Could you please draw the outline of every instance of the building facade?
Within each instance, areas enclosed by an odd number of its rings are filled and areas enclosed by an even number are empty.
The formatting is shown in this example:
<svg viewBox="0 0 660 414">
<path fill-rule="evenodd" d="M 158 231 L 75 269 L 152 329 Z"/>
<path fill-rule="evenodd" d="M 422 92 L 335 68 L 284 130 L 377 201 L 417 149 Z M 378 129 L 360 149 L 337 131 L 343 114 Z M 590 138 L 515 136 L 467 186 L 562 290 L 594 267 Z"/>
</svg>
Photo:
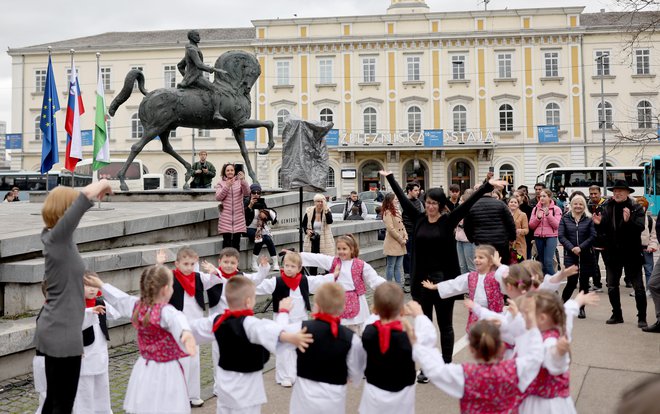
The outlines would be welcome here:
<svg viewBox="0 0 660 414">
<path fill-rule="evenodd" d="M 336 186 L 339 194 L 366 190 L 379 182 L 378 170 L 391 170 L 400 181 L 418 180 L 425 188 L 458 184 L 465 189 L 480 182 L 491 167 L 514 185 L 535 183 L 537 175 L 552 166 L 598 166 L 602 161 L 602 141 L 604 128 L 607 162 L 613 165 L 639 165 L 658 150 L 657 133 L 658 81 L 656 77 L 660 54 L 654 48 L 656 35 L 642 36 L 632 45 L 620 13 L 586 13 L 579 7 L 433 13 L 423 1 L 392 0 L 385 15 L 255 20 L 252 28 L 201 30 L 201 47 L 209 63 L 226 50 L 242 49 L 256 54 L 263 71 L 253 90 L 254 116 L 276 122 L 276 146 L 268 156 L 256 155 L 256 148 L 266 146 L 265 132 L 258 132 L 254 155 L 260 181 L 268 188 L 279 188 L 282 128 L 288 116 L 333 121 L 338 132 L 331 138 L 329 186 Z M 75 48 L 84 100 L 90 109 L 83 117 L 83 128 L 93 128 L 93 96 L 96 83 L 96 52 L 100 52 L 108 103 L 122 86 L 124 74 L 134 66 L 144 70 L 147 88 L 174 87 L 181 78 L 175 66 L 183 54 L 185 31 L 105 34 L 51 44 L 58 89 L 66 100 L 66 74 L 70 64 L 69 48 Z M 14 89 L 23 92 L 13 98 L 13 125 L 20 125 L 25 136 L 24 167 L 37 170 L 41 151 L 38 121 L 47 52 L 44 45 L 8 51 L 14 60 Z M 136 110 L 142 97 L 137 91 L 109 123 L 112 157 L 124 158 L 141 132 Z M 209 160 L 217 164 L 241 159 L 229 130 L 195 131 L 195 148 L 209 150 Z M 183 168 L 160 149 L 157 141 L 150 143 L 140 156 L 149 170 L 182 178 Z M 173 139 L 175 148 L 187 159 L 192 159 L 192 130 L 179 127 Z M 538 126 L 557 125 L 558 142 L 540 143 Z M 59 136 L 62 145 L 66 136 L 62 130 Z"/>
</svg>

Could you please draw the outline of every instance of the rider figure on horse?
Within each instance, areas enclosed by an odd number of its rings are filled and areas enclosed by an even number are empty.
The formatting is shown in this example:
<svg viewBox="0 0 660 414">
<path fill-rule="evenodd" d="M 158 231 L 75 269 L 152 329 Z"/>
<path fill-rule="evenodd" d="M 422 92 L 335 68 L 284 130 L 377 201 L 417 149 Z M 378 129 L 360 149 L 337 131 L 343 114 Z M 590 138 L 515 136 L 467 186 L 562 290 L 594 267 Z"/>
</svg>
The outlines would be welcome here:
<svg viewBox="0 0 660 414">
<path fill-rule="evenodd" d="M 181 89 L 190 88 L 197 88 L 211 92 L 214 112 L 213 117 L 214 121 L 228 121 L 219 113 L 220 107 L 221 95 L 215 86 L 203 76 L 203 72 L 219 74 L 226 74 L 227 72 L 221 69 L 212 67 L 203 63 L 203 55 L 198 46 L 200 39 L 199 31 L 194 30 L 190 30 L 187 35 L 190 42 L 185 49 L 185 57 L 176 65 L 179 71 L 183 76 L 183 80 L 176 86 Z"/>
</svg>

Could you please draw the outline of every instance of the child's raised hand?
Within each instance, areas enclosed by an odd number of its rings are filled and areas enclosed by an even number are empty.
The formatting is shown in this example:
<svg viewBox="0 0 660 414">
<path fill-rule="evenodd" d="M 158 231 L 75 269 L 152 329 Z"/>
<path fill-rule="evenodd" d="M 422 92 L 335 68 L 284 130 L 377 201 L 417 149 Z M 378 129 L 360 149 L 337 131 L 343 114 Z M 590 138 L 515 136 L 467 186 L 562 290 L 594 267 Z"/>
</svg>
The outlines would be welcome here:
<svg viewBox="0 0 660 414">
<path fill-rule="evenodd" d="M 507 304 L 508 302 L 508 310 L 512 317 L 516 317 L 518 315 L 519 311 L 519 309 L 516 301 L 510 298 L 509 298 Z"/>
<path fill-rule="evenodd" d="M 83 278 L 84 285 L 97 288 L 99 289 L 103 286 L 103 282 L 99 277 L 92 275 L 85 275 Z"/>
<path fill-rule="evenodd" d="M 184 349 L 187 354 L 191 356 L 195 356 L 196 354 L 196 342 L 194 337 L 190 331 L 186 330 L 182 332 L 181 337 L 181 342 L 184 346 L 185 349 Z"/>
<path fill-rule="evenodd" d="M 91 308 L 93 313 L 95 314 L 102 315 L 106 313 L 105 310 L 105 306 L 101 305 L 98 305 Z"/>
<path fill-rule="evenodd" d="M 563 337 L 558 338 L 556 344 L 556 351 L 560 357 L 566 354 L 570 351 L 570 343 L 567 337 L 565 336 L 561 336 Z"/>
<path fill-rule="evenodd" d="M 527 296 L 523 298 L 520 309 L 522 313 L 525 320 L 527 329 L 531 329 L 537 327 L 536 314 L 536 301 L 534 297 L 530 296 Z"/>
<path fill-rule="evenodd" d="M 435 284 L 428 280 L 424 280 L 423 282 L 422 280 L 422 286 L 427 289 L 432 290 L 437 290 L 437 284 Z"/>
<path fill-rule="evenodd" d="M 335 280 L 338 279 L 339 276 L 341 271 L 341 261 L 335 268 L 333 273 L 334 275 Z"/>
<path fill-rule="evenodd" d="M 563 279 L 577 274 L 579 269 L 577 265 L 573 265 L 569 267 L 564 269 L 561 273 Z"/>
<path fill-rule="evenodd" d="M 404 314 L 408 316 L 416 317 L 423 314 L 423 312 L 420 304 L 417 302 L 413 300 L 405 304 L 404 309 Z"/>
<path fill-rule="evenodd" d="M 285 311 L 285 312 L 290 311 L 293 307 L 293 301 L 291 297 L 287 297 L 283 299 L 282 299 L 279 304 L 279 308 L 280 312 Z"/>
<path fill-rule="evenodd" d="M 280 335 L 280 341 L 289 343 L 295 346 L 302 353 L 304 353 L 309 344 L 314 342 L 312 334 L 308 333 L 306 327 L 304 327 L 299 331 L 294 333 L 288 332 L 283 331 Z"/>
<path fill-rule="evenodd" d="M 472 310 L 474 309 L 476 305 L 474 301 L 468 298 L 465 298 L 464 301 L 464 305 L 467 309 Z"/>
<path fill-rule="evenodd" d="M 583 293 L 585 292 L 580 291 L 576 297 L 575 300 L 578 304 L 581 307 L 587 305 L 591 306 L 596 305 L 597 305 L 600 300 L 599 296 L 594 292 L 591 292 L 587 294 Z"/>
<path fill-rule="evenodd" d="M 497 251 L 495 251 L 495 252 L 492 259 L 493 265 L 498 268 L 502 265 L 501 258 L 501 257 Z"/>
<path fill-rule="evenodd" d="M 259 258 L 259 266 L 262 266 L 260 267 L 266 266 L 270 267 L 270 264 L 268 256 L 262 255 Z"/>
<path fill-rule="evenodd" d="M 157 252 L 156 257 L 156 264 L 161 265 L 165 264 L 167 262 L 168 256 L 168 250 L 166 249 L 161 249 Z"/>
<path fill-rule="evenodd" d="M 215 273 L 218 270 L 212 264 L 205 260 L 201 260 L 200 263 L 200 268 L 204 273 L 211 274 Z"/>
</svg>

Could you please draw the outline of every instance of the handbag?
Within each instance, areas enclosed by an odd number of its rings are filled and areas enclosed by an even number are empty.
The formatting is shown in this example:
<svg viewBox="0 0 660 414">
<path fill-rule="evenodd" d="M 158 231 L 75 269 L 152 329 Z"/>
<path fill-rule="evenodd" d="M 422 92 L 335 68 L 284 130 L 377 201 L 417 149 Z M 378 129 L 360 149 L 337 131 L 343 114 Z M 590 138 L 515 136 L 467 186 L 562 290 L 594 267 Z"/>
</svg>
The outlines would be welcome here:
<svg viewBox="0 0 660 414">
<path fill-rule="evenodd" d="M 510 264 L 516 264 L 521 262 L 524 260 L 523 256 L 519 254 L 512 244 L 509 249 L 510 257 Z"/>
</svg>

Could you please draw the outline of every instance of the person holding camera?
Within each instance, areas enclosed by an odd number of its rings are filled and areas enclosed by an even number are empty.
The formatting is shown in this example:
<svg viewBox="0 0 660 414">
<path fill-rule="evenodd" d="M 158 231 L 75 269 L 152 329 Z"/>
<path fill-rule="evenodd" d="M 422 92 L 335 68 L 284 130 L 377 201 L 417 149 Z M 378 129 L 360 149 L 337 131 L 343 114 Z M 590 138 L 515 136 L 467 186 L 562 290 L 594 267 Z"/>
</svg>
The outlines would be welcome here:
<svg viewBox="0 0 660 414">
<path fill-rule="evenodd" d="M 328 208 L 326 199 L 323 194 L 316 194 L 313 199 L 314 205 L 307 208 L 301 224 L 305 234 L 303 249 L 304 252 L 319 253 L 332 256 L 335 255 L 335 244 L 330 225 L 333 223 L 333 219 L 332 214 Z M 311 269 L 310 274 L 316 274 L 316 269 Z"/>
<path fill-rule="evenodd" d="M 368 212 L 366 205 L 363 201 L 358 198 L 358 193 L 355 191 L 351 191 L 350 195 L 347 199 L 345 204 L 344 215 L 344 220 L 347 220 L 351 213 L 352 209 L 354 206 L 358 207 L 358 214 L 366 220 Z"/>
<path fill-rule="evenodd" d="M 279 270 L 278 259 L 276 249 L 269 230 L 267 226 L 267 221 L 275 225 L 277 221 L 275 211 L 267 207 L 265 199 L 261 197 L 262 193 L 262 187 L 258 184 L 252 184 L 250 187 L 250 196 L 245 199 L 244 204 L 245 205 L 244 212 L 246 221 L 248 238 L 254 243 L 252 259 L 252 270 L 257 271 L 259 267 L 259 256 L 263 246 L 265 244 L 268 250 L 273 263 L 272 270 Z M 262 217 L 260 220 L 260 213 Z"/>
<path fill-rule="evenodd" d="M 207 161 L 207 152 L 203 150 L 199 154 L 200 159 L 192 165 L 191 169 L 193 170 L 193 179 L 190 185 L 191 188 L 211 188 L 212 179 L 216 176 L 216 172 L 215 168 L 213 164 Z"/>
<path fill-rule="evenodd" d="M 232 247 L 240 251 L 240 236 L 247 231 L 243 201 L 243 197 L 250 195 L 250 188 L 245 180 L 245 177 L 240 164 L 228 163 L 222 166 L 221 175 L 221 179 L 216 186 L 216 200 L 222 203 L 219 215 L 218 228 L 218 234 L 223 235 L 223 248 Z"/>
</svg>

